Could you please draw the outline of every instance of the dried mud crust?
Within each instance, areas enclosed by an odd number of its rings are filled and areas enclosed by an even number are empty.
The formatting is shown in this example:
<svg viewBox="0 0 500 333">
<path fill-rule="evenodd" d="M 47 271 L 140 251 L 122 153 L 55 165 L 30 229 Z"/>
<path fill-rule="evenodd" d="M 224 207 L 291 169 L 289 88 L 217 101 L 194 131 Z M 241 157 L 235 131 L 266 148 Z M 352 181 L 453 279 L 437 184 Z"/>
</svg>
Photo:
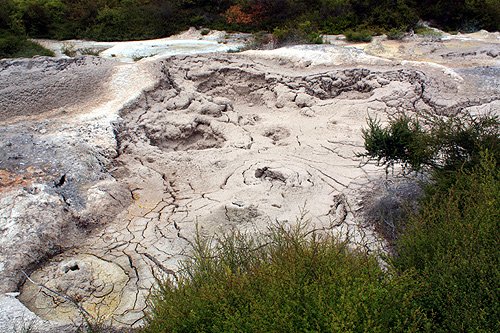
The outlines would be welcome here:
<svg viewBox="0 0 500 333">
<path fill-rule="evenodd" d="M 84 124 L 68 129 L 66 124 L 57 120 L 49 121 L 42 120 L 35 122 L 21 122 L 0 127 L 0 209 L 0 293 L 17 291 L 25 279 L 22 270 L 30 272 L 54 256 L 78 245 L 91 233 L 112 219 L 132 201 L 131 193 L 125 185 L 113 179 L 107 172 L 107 166 L 116 154 L 112 149 L 94 147 L 92 141 L 87 141 L 86 132 L 92 131 L 95 136 L 98 132 L 97 127 Z"/>
<path fill-rule="evenodd" d="M 85 189 L 80 189 L 81 184 L 76 183 L 72 174 L 66 181 L 64 176 L 54 176 L 53 169 L 40 169 L 30 166 L 23 170 L 2 170 L 1 175 L 8 179 L 7 184 L 0 187 L 0 258 L 2 263 L 0 267 L 0 292 L 8 292 L 17 291 L 24 279 L 22 270 L 29 272 L 54 256 L 78 245 L 96 229 L 113 219 L 132 199 L 129 191 L 124 185 L 111 179 L 104 179 L 87 183 Z"/>
<path fill-rule="evenodd" d="M 11 122 L 17 119 L 24 119 L 42 114 L 58 108 L 64 114 L 67 110 L 60 108 L 72 109 L 75 105 L 85 103 L 90 101 L 100 94 L 103 89 L 103 85 L 109 78 L 111 74 L 111 68 L 115 66 L 116 62 L 97 57 L 82 57 L 58 59 L 47 57 L 36 57 L 32 59 L 6 59 L 0 60 L 0 110 L 0 122 Z"/>
<path fill-rule="evenodd" d="M 63 271 L 84 254 L 101 261 L 112 263 L 126 276 L 118 294 L 111 300 L 93 295 L 93 291 L 107 285 L 88 283 L 89 296 L 78 290 L 70 291 L 81 297 L 82 304 L 92 304 L 87 310 L 97 309 L 113 325 L 140 325 L 148 296 L 158 277 L 175 278 L 179 263 L 189 252 L 189 243 L 196 231 L 209 235 L 233 228 L 251 232 L 266 228 L 272 220 L 291 225 L 302 212 L 308 211 L 312 227 L 332 229 L 343 235 L 349 233 L 354 241 L 366 241 L 368 248 L 380 246 L 373 229 L 360 224 L 365 208 L 371 206 L 366 194 L 384 173 L 372 165 L 361 165 L 356 153 L 364 150 L 360 129 L 365 126 L 367 115 L 385 120 L 390 114 L 426 110 L 444 114 L 453 113 L 464 107 L 497 110 L 499 95 L 494 89 L 481 90 L 477 83 L 466 81 L 455 72 L 433 67 L 378 67 L 350 68 L 315 66 L 297 68 L 283 60 L 271 61 L 249 56 L 216 54 L 155 60 L 157 83 L 119 111 L 120 119 L 115 123 L 116 153 L 108 155 L 101 175 L 126 186 L 115 199 L 125 210 L 118 209 L 118 204 L 102 209 L 114 215 L 103 229 L 89 237 L 75 252 L 66 251 L 34 273 L 43 284 L 56 276 L 65 276 L 59 287 L 65 289 L 68 277 L 74 277 L 68 288 L 74 288 L 73 281 L 87 280 L 100 269 L 94 267 L 92 272 L 78 269 Z M 38 314 L 52 318 L 59 312 L 72 313 L 67 303 L 55 310 L 50 297 L 38 303 L 32 293 L 25 296 L 27 306 Z M 107 194 L 116 194 L 103 188 L 93 190 L 97 203 Z"/>
<path fill-rule="evenodd" d="M 257 63 L 231 62 L 223 56 L 210 60 L 210 67 L 197 57 L 181 60 L 174 58 L 164 61 L 163 76 L 160 83 L 153 90 L 146 92 L 136 101 L 120 112 L 124 122 L 117 129 L 117 136 L 122 151 L 126 149 L 128 142 L 143 141 L 167 151 L 220 148 L 228 145 L 227 123 L 240 127 L 256 122 L 256 118 L 241 111 L 245 104 L 251 107 L 263 107 L 279 109 L 288 108 L 305 109 L 301 111 L 306 114 L 309 108 L 325 100 L 333 99 L 376 100 L 385 103 L 390 112 L 430 111 L 441 114 L 452 114 L 463 108 L 486 104 L 497 99 L 499 91 L 495 85 L 498 75 L 492 74 L 493 78 L 487 88 L 475 81 L 473 87 L 462 84 L 460 76 L 451 72 L 446 73 L 439 69 L 423 71 L 418 69 L 404 68 L 393 70 L 372 70 L 364 68 L 338 69 L 304 75 L 287 76 L 263 70 Z M 375 91 L 388 85 L 405 85 L 409 87 L 388 95 L 373 95 Z M 235 113 L 235 104 L 243 106 Z M 466 89 L 472 89 L 471 93 L 464 94 Z"/>
</svg>

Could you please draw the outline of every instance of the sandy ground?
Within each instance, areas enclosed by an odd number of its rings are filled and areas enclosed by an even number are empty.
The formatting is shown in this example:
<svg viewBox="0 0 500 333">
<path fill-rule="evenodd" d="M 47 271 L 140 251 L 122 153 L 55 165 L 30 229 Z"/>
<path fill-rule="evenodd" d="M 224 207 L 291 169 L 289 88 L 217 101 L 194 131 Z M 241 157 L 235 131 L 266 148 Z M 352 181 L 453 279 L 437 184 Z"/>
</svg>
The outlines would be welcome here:
<svg viewBox="0 0 500 333">
<path fill-rule="evenodd" d="M 75 306 L 41 287 L 25 280 L 20 270 L 27 270 L 32 280 L 75 299 L 85 310 L 115 326 L 140 326 L 147 297 L 158 276 L 173 276 L 187 253 L 196 228 L 208 236 L 233 228 L 250 232 L 264 229 L 273 220 L 292 225 L 304 211 L 315 228 L 332 230 L 371 250 L 385 250 L 385 244 L 372 227 L 381 201 L 395 205 L 418 194 L 418 188 L 357 157 L 364 150 L 361 132 L 369 115 L 384 121 L 396 113 L 428 111 L 448 115 L 464 109 L 474 112 L 500 112 L 500 42 L 498 33 L 481 33 L 443 37 L 440 41 L 411 36 L 403 42 L 376 39 L 370 44 L 350 44 L 332 35 L 330 45 L 302 45 L 267 51 L 251 51 L 235 54 L 224 53 L 186 54 L 170 57 L 159 54 L 130 64 L 103 58 L 4 60 L 0 62 L 1 129 L 0 144 L 5 154 L 0 159 L 0 291 L 7 294 L 0 301 L 2 308 L 17 309 L 0 313 L 0 328 L 10 329 L 28 314 L 36 326 L 54 330 L 80 318 Z M 159 45 L 157 40 L 134 44 L 109 44 L 106 52 L 131 58 L 125 51 Z M 198 43 L 199 33 L 191 30 L 188 34 Z"/>
</svg>

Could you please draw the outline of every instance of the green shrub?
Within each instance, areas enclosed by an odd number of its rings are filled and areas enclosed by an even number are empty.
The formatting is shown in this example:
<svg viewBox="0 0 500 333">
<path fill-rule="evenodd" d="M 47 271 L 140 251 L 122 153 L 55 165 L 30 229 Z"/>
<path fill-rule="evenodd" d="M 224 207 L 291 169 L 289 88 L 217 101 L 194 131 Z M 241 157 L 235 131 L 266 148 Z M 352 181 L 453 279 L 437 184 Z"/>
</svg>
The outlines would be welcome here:
<svg viewBox="0 0 500 333">
<path fill-rule="evenodd" d="M 363 30 L 355 31 L 351 30 L 345 31 L 344 34 L 346 38 L 348 41 L 357 42 L 371 42 L 374 32 L 370 30 Z"/>
<path fill-rule="evenodd" d="M 134 55 L 132 58 L 134 62 L 139 61 L 145 58 L 147 58 L 153 55 Z"/>
<path fill-rule="evenodd" d="M 273 44 L 273 35 L 270 34 L 264 31 L 262 31 L 252 34 L 250 41 L 240 50 L 236 51 L 238 52 L 242 50 L 253 49 L 261 49 L 272 48 Z"/>
<path fill-rule="evenodd" d="M 75 45 L 70 43 L 63 43 L 63 45 L 61 47 L 61 52 L 65 55 L 69 57 L 75 57 L 77 53 L 77 51 Z"/>
<path fill-rule="evenodd" d="M 0 36 L 0 58 L 30 58 L 36 55 L 45 56 L 54 56 L 53 52 L 43 47 L 39 44 L 35 42 L 31 41 L 19 36 L 7 35 Z"/>
<path fill-rule="evenodd" d="M 86 55 L 99 56 L 100 51 L 96 49 L 92 48 L 82 48 L 84 49 L 80 49 L 79 51 L 81 55 Z"/>
<path fill-rule="evenodd" d="M 306 21 L 301 23 L 298 23 L 296 27 L 292 28 L 275 28 L 273 32 L 273 36 L 277 45 L 276 46 L 288 45 L 295 44 L 323 44 L 323 39 L 320 33 L 315 29 L 310 21 Z"/>
<path fill-rule="evenodd" d="M 478 31 L 482 28 L 479 27 L 483 26 L 479 23 L 479 21 L 475 19 L 470 19 L 472 20 L 465 20 L 462 24 L 458 29 L 461 33 L 473 33 Z"/>
<path fill-rule="evenodd" d="M 21 37 L 8 34 L 3 35 L 5 36 L 0 36 L 0 58 L 7 58 L 11 57 L 21 49 L 25 39 Z"/>
<path fill-rule="evenodd" d="M 288 229 L 281 225 L 272 228 L 270 233 L 254 237 L 235 232 L 212 238 L 198 237 L 194 244 L 192 258 L 187 261 L 178 281 L 162 281 L 150 300 L 151 312 L 146 316 L 147 324 L 144 332 L 316 332 L 400 332 L 413 331 L 424 326 L 425 318 L 417 307 L 413 306 L 412 299 L 421 287 L 415 284 L 411 270 L 399 275 L 390 268 L 382 269 L 376 257 L 368 254 L 363 250 L 351 248 L 346 241 L 342 242 L 328 234 L 309 233 L 300 222 L 297 227 Z"/>
<path fill-rule="evenodd" d="M 470 170 L 458 172 L 455 183 L 445 192 L 441 192 L 429 197 L 421 207 L 421 211 L 406 222 L 404 231 L 399 237 L 398 254 L 394 261 L 395 266 L 401 271 L 416 269 L 418 281 L 428 286 L 428 290 L 416 299 L 417 304 L 426 312 L 433 322 L 432 332 L 500 332 L 500 172 L 495 159 L 489 151 L 481 152 L 481 158 L 477 166 Z"/>
<path fill-rule="evenodd" d="M 422 36 L 422 37 L 430 39 L 434 41 L 439 41 L 443 37 L 442 33 L 431 28 L 422 25 L 418 25 L 414 28 L 414 32 L 418 35 Z"/>
<path fill-rule="evenodd" d="M 235 48 L 227 50 L 226 52 L 229 53 L 238 53 L 248 50 L 249 48 L 245 46 L 243 46 L 241 47 Z"/>
<path fill-rule="evenodd" d="M 323 39 L 321 35 L 318 31 L 316 27 L 310 22 L 312 21 L 306 21 L 298 24 L 298 31 L 299 33 L 307 43 L 316 44 L 323 44 Z"/>
<path fill-rule="evenodd" d="M 368 119 L 368 128 L 363 131 L 367 151 L 364 155 L 377 160 L 379 164 L 388 166 L 395 162 L 402 163 L 407 169 L 418 170 L 424 167 L 430 172 L 431 177 L 417 211 L 411 212 L 397 222 L 396 255 L 391 262 L 400 273 L 415 270 L 415 284 L 428 286 L 426 290 L 414 299 L 415 305 L 421 308 L 432 322 L 430 330 L 434 332 L 496 332 L 500 330 L 500 289 L 497 284 L 500 279 L 500 169 L 497 164 L 500 158 L 500 123 L 497 116 L 488 114 L 476 115 L 463 112 L 449 117 L 426 115 L 414 119 L 403 115 L 393 118 L 385 128 L 372 119 Z"/>
<path fill-rule="evenodd" d="M 41 45 L 35 42 L 30 40 L 27 40 L 22 43 L 21 47 L 17 52 L 12 55 L 13 58 L 30 58 L 36 55 L 43 56 L 48 56 L 52 57 L 55 55 L 53 51 L 50 50 L 45 48 Z"/>
<path fill-rule="evenodd" d="M 427 134 L 423 131 L 419 122 L 417 119 L 413 119 L 405 115 L 392 119 L 386 127 L 382 127 L 379 121 L 369 118 L 368 121 L 368 128 L 362 130 L 362 134 L 365 142 L 364 144 L 366 152 L 360 155 L 361 156 L 377 160 L 378 165 L 390 167 L 397 163 L 402 163 L 404 167 L 413 170 L 419 170 L 424 165 L 430 164 L 433 151 L 425 141 L 429 139 Z"/>
<path fill-rule="evenodd" d="M 405 35 L 405 31 L 402 29 L 398 29 L 394 28 L 386 32 L 387 38 L 391 40 L 401 40 L 403 39 Z"/>
</svg>

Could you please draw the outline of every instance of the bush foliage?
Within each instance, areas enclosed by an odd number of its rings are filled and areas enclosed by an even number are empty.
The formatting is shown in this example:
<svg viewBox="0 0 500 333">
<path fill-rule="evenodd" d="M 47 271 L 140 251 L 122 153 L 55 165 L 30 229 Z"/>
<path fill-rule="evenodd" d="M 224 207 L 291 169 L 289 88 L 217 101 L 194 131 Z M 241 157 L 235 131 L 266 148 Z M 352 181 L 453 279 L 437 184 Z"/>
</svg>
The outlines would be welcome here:
<svg viewBox="0 0 500 333">
<path fill-rule="evenodd" d="M 391 262 L 400 273 L 409 269 L 416 270 L 416 280 L 427 287 L 427 291 L 414 299 L 432 323 L 431 332 L 495 332 L 500 330 L 500 290 L 497 285 L 500 280 L 500 178 L 500 122 L 498 116 L 490 114 L 472 115 L 464 111 L 448 117 L 427 115 L 412 118 L 404 115 L 392 119 L 386 127 L 369 118 L 368 128 L 364 130 L 366 156 L 386 166 L 401 162 L 406 169 L 427 171 L 432 176 L 417 213 L 408 214 L 408 218 L 400 222 L 396 254 Z"/>
<path fill-rule="evenodd" d="M 351 30 L 349 30 L 345 31 L 345 35 L 347 40 L 354 42 L 371 42 L 374 33 L 373 31 L 364 29 L 364 30 L 355 31 Z"/>
<path fill-rule="evenodd" d="M 393 269 L 382 269 L 376 257 L 356 248 L 351 248 L 346 241 L 342 242 L 328 234 L 309 233 L 300 222 L 296 227 L 288 229 L 281 225 L 259 238 L 234 232 L 214 238 L 197 238 L 192 259 L 187 263 L 178 282 L 166 281 L 160 284 L 160 288 L 152 298 L 152 312 L 147 318 L 146 332 L 357 332 L 409 332 L 423 326 L 425 317 L 412 301 L 422 286 L 416 285 L 411 269 L 399 275 Z"/>
<path fill-rule="evenodd" d="M 317 28 L 313 27 L 311 21 L 307 21 L 303 23 L 299 23 L 297 28 L 288 28 L 280 29 L 278 28 L 274 29 L 273 34 L 276 44 L 276 46 L 281 46 L 289 44 L 309 43 L 314 44 L 323 44 L 323 39 L 318 32 Z"/>
<path fill-rule="evenodd" d="M 0 4 L 0 32 L 9 32 L 17 36 L 27 36 L 33 38 L 116 40 L 147 39 L 165 37 L 186 29 L 191 26 L 231 31 L 255 32 L 260 31 L 272 32 L 276 29 L 292 31 L 301 31 L 301 25 L 308 24 L 315 30 L 307 34 L 307 38 L 317 42 L 319 34 L 337 34 L 349 31 L 371 30 L 378 33 L 394 31 L 403 31 L 413 26 L 421 19 L 427 20 L 440 27 L 455 31 L 464 31 L 468 32 L 483 28 L 490 30 L 500 30 L 500 0 L 466 1 L 427 1 L 423 4 L 413 0 L 370 1 L 360 0 L 206 0 L 199 1 L 187 0 L 2 0 Z"/>
<path fill-rule="evenodd" d="M 419 282 L 428 286 L 427 291 L 415 300 L 433 322 L 432 332 L 500 332 L 500 170 L 493 155 L 487 150 L 482 152 L 477 165 L 469 170 L 458 170 L 454 183 L 444 191 L 428 197 L 418 214 L 410 217 L 405 223 L 405 230 L 400 235 L 398 255 L 394 258 L 394 264 L 400 272 L 413 268 L 418 272 L 415 276 Z"/>
<path fill-rule="evenodd" d="M 424 168 L 429 169 L 437 173 L 455 172 L 462 168 L 470 168 L 478 165 L 483 150 L 488 149 L 495 157 L 500 157 L 500 118 L 493 114 L 475 115 L 465 112 L 460 112 L 455 115 L 447 116 L 440 116 L 428 113 L 412 117 L 402 114 L 391 119 L 385 128 L 375 119 L 368 119 L 368 128 L 362 130 L 366 152 L 360 155 L 372 159 L 376 159 L 380 165 L 391 166 L 395 163 L 402 163 L 404 167 L 412 171 L 419 171 Z"/>
</svg>

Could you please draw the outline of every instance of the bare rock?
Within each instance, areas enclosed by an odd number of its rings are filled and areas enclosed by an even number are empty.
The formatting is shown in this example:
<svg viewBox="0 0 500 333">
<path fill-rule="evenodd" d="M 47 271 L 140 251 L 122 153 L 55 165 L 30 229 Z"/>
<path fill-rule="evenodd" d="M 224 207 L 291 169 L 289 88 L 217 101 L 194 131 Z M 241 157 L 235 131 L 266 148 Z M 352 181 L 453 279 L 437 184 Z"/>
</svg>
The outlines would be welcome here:
<svg viewBox="0 0 500 333">
<path fill-rule="evenodd" d="M 26 332 L 43 333 L 62 332 L 69 333 L 78 332 L 78 328 L 74 325 L 70 325 L 52 321 L 42 320 L 26 307 L 17 299 L 13 296 L 9 296 L 0 296 L 0 307 L 2 310 L 0 313 L 0 327 L 5 332 Z"/>
<path fill-rule="evenodd" d="M 205 103 L 201 105 L 200 110 L 199 109 L 200 114 L 209 115 L 211 115 L 215 117 L 219 117 L 223 114 L 222 113 L 226 108 L 226 104 L 218 104 L 211 102 L 205 102 Z"/>
</svg>

